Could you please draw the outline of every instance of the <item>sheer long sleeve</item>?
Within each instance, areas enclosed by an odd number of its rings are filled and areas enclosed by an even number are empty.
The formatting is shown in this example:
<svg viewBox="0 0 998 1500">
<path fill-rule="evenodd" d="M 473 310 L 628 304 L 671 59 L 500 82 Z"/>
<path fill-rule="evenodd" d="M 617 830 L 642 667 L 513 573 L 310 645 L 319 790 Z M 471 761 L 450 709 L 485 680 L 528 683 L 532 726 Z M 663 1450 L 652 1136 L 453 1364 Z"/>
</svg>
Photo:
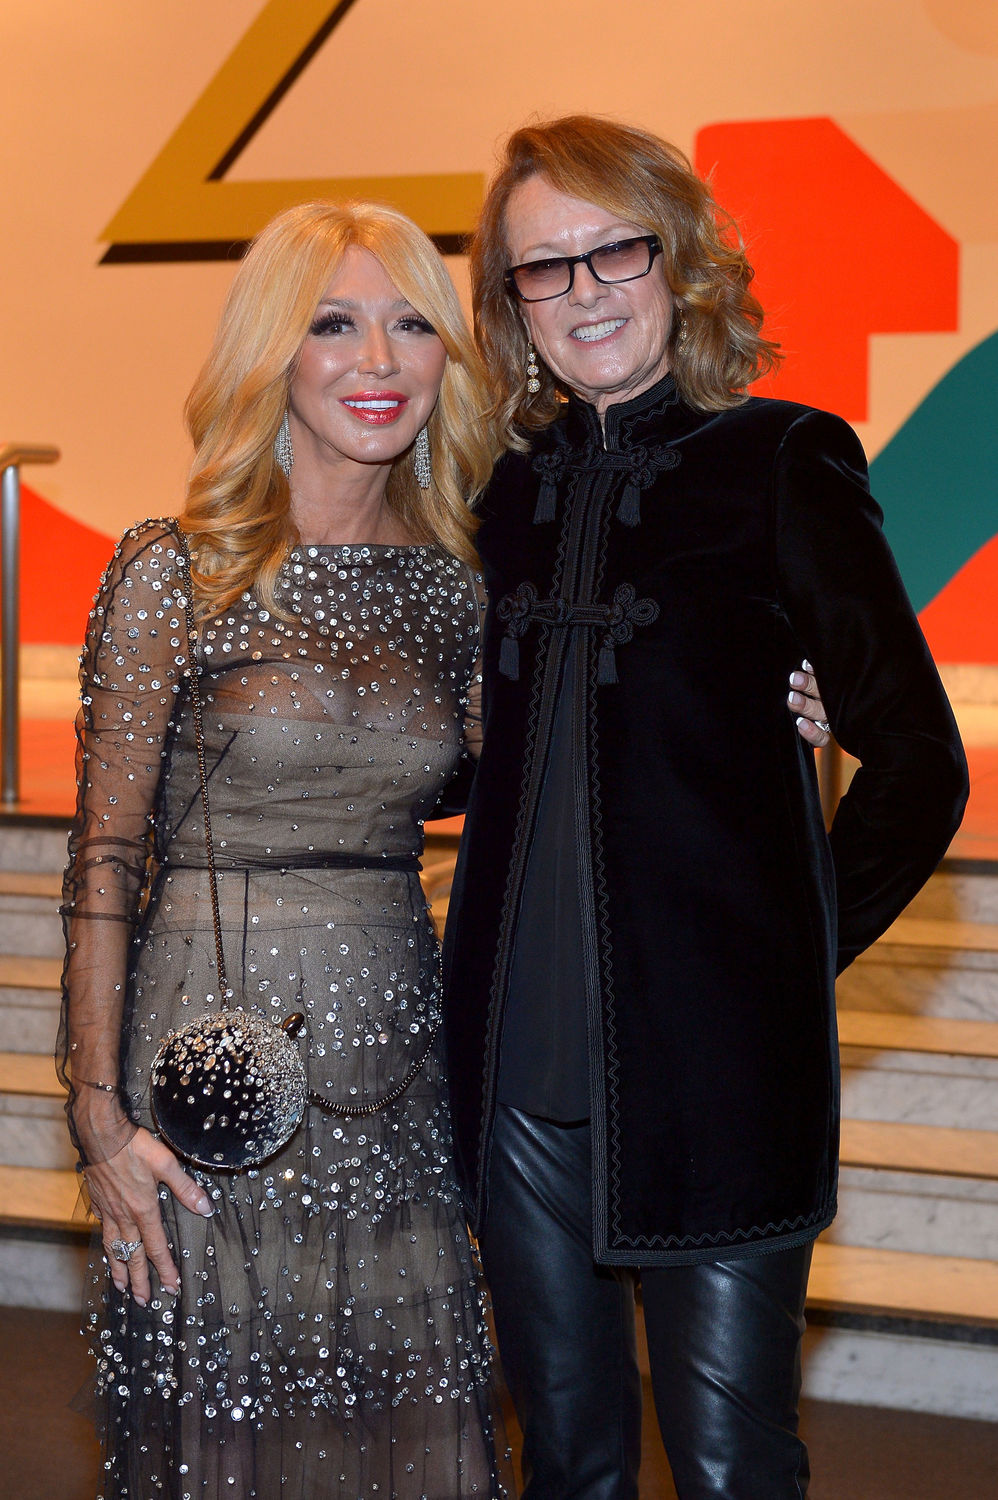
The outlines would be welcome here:
<svg viewBox="0 0 998 1500">
<path fill-rule="evenodd" d="M 83 1164 L 106 1160 L 124 1146 L 135 1131 L 120 1087 L 121 1047 L 131 941 L 138 918 L 147 865 L 151 816 L 155 807 L 175 701 L 187 663 L 187 635 L 175 537 L 166 522 L 150 521 L 125 534 L 102 580 L 80 661 L 81 703 L 77 719 L 77 806 L 71 829 L 62 909 L 66 939 L 62 1015 L 55 1061 L 68 1092 L 67 1113 L 72 1136 Z"/>
</svg>

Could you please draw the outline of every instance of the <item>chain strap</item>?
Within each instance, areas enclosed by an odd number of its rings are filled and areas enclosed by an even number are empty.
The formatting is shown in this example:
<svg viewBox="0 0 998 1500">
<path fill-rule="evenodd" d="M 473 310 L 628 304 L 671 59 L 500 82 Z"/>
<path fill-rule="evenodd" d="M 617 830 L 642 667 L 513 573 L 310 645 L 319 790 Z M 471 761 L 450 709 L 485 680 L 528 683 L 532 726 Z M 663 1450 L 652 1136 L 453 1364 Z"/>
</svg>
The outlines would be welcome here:
<svg viewBox="0 0 998 1500">
<path fill-rule="evenodd" d="M 185 614 L 188 643 L 188 677 L 199 775 L 217 969 L 223 1002 L 233 995 L 227 979 L 222 939 L 217 879 L 212 836 L 202 709 L 195 645 L 197 638 L 193 606 L 192 562 L 186 535 L 178 526 L 175 530 L 186 580 L 185 593 Z M 328 1115 L 347 1118 L 372 1116 L 390 1107 L 406 1093 L 427 1062 L 443 1019 L 439 1014 L 432 1024 L 424 1047 L 411 1064 L 402 1079 L 381 1100 L 355 1105 L 330 1100 L 309 1089 L 307 1099 Z M 287 1018 L 282 1027 L 294 1034 L 307 1025 L 304 1015 L 296 1014 Z M 438 958 L 438 973 L 442 986 L 442 972 Z"/>
<path fill-rule="evenodd" d="M 220 914 L 208 792 L 208 785 L 199 676 L 195 650 L 196 634 L 193 607 L 192 563 L 186 536 L 179 528 L 177 532 L 186 576 L 185 599 L 185 612 L 188 642 L 188 677 L 195 732 L 196 754 L 199 774 L 206 856 L 208 869 L 217 970 L 223 1000 L 231 995 L 227 977 L 222 940 Z"/>
</svg>

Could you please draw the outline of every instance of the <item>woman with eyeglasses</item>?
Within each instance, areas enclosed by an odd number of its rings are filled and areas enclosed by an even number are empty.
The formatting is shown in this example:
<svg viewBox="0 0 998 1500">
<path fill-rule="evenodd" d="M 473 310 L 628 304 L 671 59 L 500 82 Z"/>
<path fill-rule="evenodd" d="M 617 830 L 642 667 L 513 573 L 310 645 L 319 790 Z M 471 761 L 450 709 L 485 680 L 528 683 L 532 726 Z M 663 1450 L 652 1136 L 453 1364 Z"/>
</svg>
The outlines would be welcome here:
<svg viewBox="0 0 998 1500">
<path fill-rule="evenodd" d="M 525 1497 L 536 1500 L 635 1498 L 640 1445 L 640 1382 L 635 1354 L 634 1289 L 640 1279 L 657 1413 L 680 1500 L 799 1500 L 808 1487 L 808 1457 L 796 1431 L 804 1300 L 812 1242 L 835 1214 L 838 1089 L 833 978 L 889 925 L 933 870 L 958 825 L 966 796 L 966 766 L 950 709 L 882 533 L 859 440 L 839 418 L 800 405 L 747 397 L 747 387 L 776 364 L 738 233 L 678 151 L 644 132 L 588 116 L 516 131 L 488 196 L 471 252 L 477 330 L 509 449 L 486 492 L 477 540 L 491 603 L 486 626 L 484 743 L 450 905 L 446 959 L 448 1062 L 459 1161 L 494 1303 L 500 1351 L 524 1434 Z M 816 667 L 835 736 L 862 764 L 826 838 L 813 764 L 775 688 L 803 657 Z M 726 682 L 741 706 L 735 746 L 716 731 L 726 707 L 703 688 Z"/>
</svg>

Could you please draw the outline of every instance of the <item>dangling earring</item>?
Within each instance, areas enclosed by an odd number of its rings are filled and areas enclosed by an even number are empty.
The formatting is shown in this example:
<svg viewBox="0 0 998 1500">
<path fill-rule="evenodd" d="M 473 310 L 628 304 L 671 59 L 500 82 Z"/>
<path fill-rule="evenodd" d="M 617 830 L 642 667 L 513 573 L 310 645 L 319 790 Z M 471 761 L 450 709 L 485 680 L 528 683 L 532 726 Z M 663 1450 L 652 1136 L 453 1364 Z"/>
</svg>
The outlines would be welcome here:
<svg viewBox="0 0 998 1500">
<path fill-rule="evenodd" d="M 678 323 L 677 346 L 681 348 L 687 343 L 688 337 L 688 326 L 684 310 L 681 305 L 676 304 L 676 315 Z"/>
<path fill-rule="evenodd" d="M 413 449 L 413 469 L 418 487 L 424 491 L 429 490 L 432 486 L 432 472 L 429 441 L 427 428 L 425 424 L 420 430 L 416 438 Z"/>
<path fill-rule="evenodd" d="M 285 412 L 274 442 L 274 455 L 277 463 L 287 478 L 290 478 L 294 457 L 287 410 Z"/>
<path fill-rule="evenodd" d="M 528 343 L 526 370 L 527 377 L 526 388 L 528 393 L 532 395 L 537 394 L 541 388 L 541 383 L 539 377 L 539 368 L 535 351 L 532 343 Z"/>
</svg>

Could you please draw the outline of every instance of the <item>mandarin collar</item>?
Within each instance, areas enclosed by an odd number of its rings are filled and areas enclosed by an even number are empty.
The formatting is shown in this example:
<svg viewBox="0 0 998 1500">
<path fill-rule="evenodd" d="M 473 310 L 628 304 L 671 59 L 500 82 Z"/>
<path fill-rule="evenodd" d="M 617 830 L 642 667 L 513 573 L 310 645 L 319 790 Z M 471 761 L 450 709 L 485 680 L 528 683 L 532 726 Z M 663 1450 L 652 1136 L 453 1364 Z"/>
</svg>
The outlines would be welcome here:
<svg viewBox="0 0 998 1500">
<path fill-rule="evenodd" d="M 602 428 L 594 405 L 572 394 L 568 398 L 565 433 L 572 444 L 589 441 L 609 451 L 619 449 L 623 429 L 629 445 L 637 438 L 661 433 L 662 420 L 671 409 L 680 407 L 680 398 L 673 376 L 670 371 L 662 379 L 629 401 L 611 404 L 607 409 Z"/>
</svg>

